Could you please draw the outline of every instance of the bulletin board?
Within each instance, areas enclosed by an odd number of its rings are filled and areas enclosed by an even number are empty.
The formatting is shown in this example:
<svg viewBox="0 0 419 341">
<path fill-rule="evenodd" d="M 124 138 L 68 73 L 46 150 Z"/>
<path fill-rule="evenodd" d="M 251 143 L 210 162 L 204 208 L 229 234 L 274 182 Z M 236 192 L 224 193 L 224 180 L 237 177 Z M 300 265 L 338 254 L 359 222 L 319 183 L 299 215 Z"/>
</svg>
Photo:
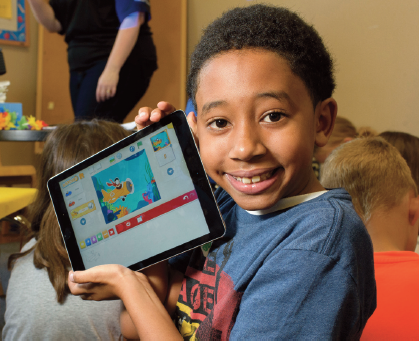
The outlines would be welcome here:
<svg viewBox="0 0 419 341">
<path fill-rule="evenodd" d="M 24 46 L 29 46 L 29 30 L 28 19 L 29 15 L 26 14 L 27 5 L 25 0 L 0 0 L 0 44 L 4 44 Z"/>
</svg>

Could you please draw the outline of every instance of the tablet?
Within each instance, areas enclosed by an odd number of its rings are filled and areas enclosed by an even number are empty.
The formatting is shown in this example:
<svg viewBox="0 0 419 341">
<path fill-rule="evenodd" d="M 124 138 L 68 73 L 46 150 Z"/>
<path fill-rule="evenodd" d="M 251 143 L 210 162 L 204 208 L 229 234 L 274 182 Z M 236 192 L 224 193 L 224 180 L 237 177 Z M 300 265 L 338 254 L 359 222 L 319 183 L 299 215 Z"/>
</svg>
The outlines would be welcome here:
<svg viewBox="0 0 419 341">
<path fill-rule="evenodd" d="M 121 264 L 133 270 L 138 270 L 219 238 L 225 233 L 225 227 L 185 116 L 184 111 L 176 111 L 161 120 L 131 135 L 48 180 L 48 188 L 72 267 L 74 271 L 87 269 L 102 264 Z"/>
</svg>

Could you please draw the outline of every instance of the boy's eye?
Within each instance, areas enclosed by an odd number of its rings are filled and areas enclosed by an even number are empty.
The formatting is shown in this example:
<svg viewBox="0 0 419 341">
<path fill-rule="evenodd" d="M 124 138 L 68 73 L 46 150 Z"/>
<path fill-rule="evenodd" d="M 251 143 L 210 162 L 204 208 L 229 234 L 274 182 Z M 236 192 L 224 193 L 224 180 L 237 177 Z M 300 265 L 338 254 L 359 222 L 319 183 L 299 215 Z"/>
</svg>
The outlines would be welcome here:
<svg viewBox="0 0 419 341">
<path fill-rule="evenodd" d="M 228 122 L 226 120 L 222 119 L 216 119 L 218 120 L 214 120 L 210 125 L 211 126 L 214 128 L 224 128 L 226 127 Z"/>
<path fill-rule="evenodd" d="M 265 122 L 276 122 L 280 120 L 283 115 L 282 113 L 278 112 L 272 112 L 268 114 L 263 118 L 264 123 Z"/>
</svg>

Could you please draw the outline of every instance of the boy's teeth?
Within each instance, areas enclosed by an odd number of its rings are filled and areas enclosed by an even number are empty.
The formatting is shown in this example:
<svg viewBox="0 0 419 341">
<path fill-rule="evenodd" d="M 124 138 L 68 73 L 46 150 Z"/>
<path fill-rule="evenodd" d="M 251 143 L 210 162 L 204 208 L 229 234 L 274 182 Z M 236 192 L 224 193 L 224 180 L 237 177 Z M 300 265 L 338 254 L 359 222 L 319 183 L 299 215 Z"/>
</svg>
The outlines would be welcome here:
<svg viewBox="0 0 419 341">
<path fill-rule="evenodd" d="M 252 183 L 252 180 L 248 178 L 243 177 L 241 180 L 244 184 L 248 184 Z"/>
<path fill-rule="evenodd" d="M 273 172 L 268 172 L 270 173 L 265 173 L 261 175 L 254 176 L 251 178 L 241 177 L 243 178 L 238 177 L 234 177 L 236 180 L 241 182 L 245 184 L 257 183 L 261 181 L 263 181 L 271 177 L 272 173 Z"/>
<path fill-rule="evenodd" d="M 261 177 L 259 176 L 256 176 L 252 177 L 252 182 L 255 183 L 260 182 L 261 181 Z"/>
</svg>

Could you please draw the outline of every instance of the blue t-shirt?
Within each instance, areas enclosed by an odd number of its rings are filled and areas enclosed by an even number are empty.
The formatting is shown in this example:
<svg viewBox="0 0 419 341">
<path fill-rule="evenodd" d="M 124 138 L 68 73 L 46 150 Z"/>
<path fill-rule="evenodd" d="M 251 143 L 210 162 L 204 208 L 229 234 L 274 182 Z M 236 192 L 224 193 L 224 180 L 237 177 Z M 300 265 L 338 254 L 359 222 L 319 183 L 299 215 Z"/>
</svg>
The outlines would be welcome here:
<svg viewBox="0 0 419 341">
<path fill-rule="evenodd" d="M 359 338 L 366 323 L 376 307 L 376 290 L 374 276 L 372 243 L 362 222 L 355 212 L 349 195 L 344 189 L 336 189 L 288 209 L 263 215 L 252 215 L 239 207 L 224 190 L 217 191 L 217 200 L 227 227 L 226 236 L 214 242 L 207 257 L 198 249 L 171 259 L 170 265 L 185 274 L 176 309 L 176 321 L 181 334 L 187 339 L 195 336 L 199 339 L 320 339 L 354 339 Z"/>
</svg>

